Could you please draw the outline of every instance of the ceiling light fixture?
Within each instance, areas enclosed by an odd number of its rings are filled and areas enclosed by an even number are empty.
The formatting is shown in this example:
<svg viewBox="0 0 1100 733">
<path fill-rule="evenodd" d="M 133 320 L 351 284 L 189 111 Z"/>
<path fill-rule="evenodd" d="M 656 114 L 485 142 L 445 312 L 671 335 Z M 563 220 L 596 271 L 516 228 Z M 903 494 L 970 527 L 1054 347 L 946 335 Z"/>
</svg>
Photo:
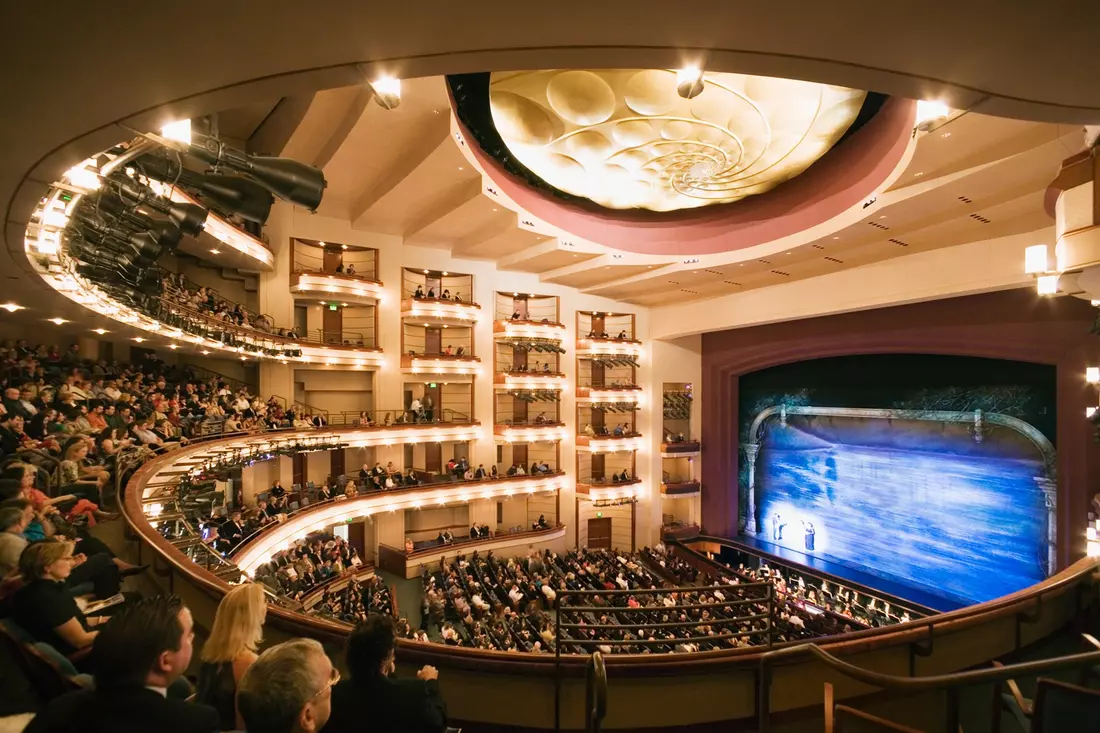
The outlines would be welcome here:
<svg viewBox="0 0 1100 733">
<path fill-rule="evenodd" d="M 915 124 L 916 129 L 922 131 L 927 131 L 931 129 L 935 123 L 946 118 L 950 115 L 951 110 L 944 102 L 936 100 L 918 100 L 917 105 Z"/>
<path fill-rule="evenodd" d="M 97 328 L 92 331 L 100 335 L 104 335 L 109 332 L 105 329 L 101 328 Z"/>
<path fill-rule="evenodd" d="M 4 308 L 6 310 L 11 313 L 24 309 L 24 307 L 14 303 L 11 302 L 0 305 L 0 308 Z"/>
<path fill-rule="evenodd" d="M 202 350 L 200 353 L 203 355 L 209 355 L 211 352 L 207 350 Z"/>
<path fill-rule="evenodd" d="M 216 249 L 211 249 L 210 252 L 215 255 L 219 255 L 220 254 L 220 250 Z"/>
<path fill-rule="evenodd" d="M 1039 295 L 1053 295 L 1057 293 L 1059 277 L 1058 275 L 1045 275 L 1037 278 L 1037 291 Z"/>
<path fill-rule="evenodd" d="M 190 145 L 192 140 L 190 118 L 182 120 L 171 122 L 161 128 L 161 136 L 166 139 L 184 143 Z"/>
<path fill-rule="evenodd" d="M 142 337 L 134 337 L 133 340 L 138 343 L 142 343 L 146 340 Z"/>
<path fill-rule="evenodd" d="M 171 344 L 167 347 L 174 350 L 180 348 L 178 344 Z"/>
<path fill-rule="evenodd" d="M 68 322 L 65 318 L 56 317 L 55 318 L 47 319 L 51 322 L 59 326 L 63 324 Z"/>
<path fill-rule="evenodd" d="M 375 101 L 383 108 L 389 110 L 395 109 L 401 102 L 401 80 L 388 75 L 384 75 L 369 83 L 374 93 Z"/>
<path fill-rule="evenodd" d="M 341 247 L 342 250 L 347 250 L 348 248 L 349 247 L 345 244 L 342 244 Z"/>
<path fill-rule="evenodd" d="M 677 85 L 677 92 L 679 96 L 687 99 L 691 99 L 699 95 L 703 90 L 703 70 L 701 66 L 697 65 L 690 65 L 678 70 L 676 75 Z"/>
</svg>

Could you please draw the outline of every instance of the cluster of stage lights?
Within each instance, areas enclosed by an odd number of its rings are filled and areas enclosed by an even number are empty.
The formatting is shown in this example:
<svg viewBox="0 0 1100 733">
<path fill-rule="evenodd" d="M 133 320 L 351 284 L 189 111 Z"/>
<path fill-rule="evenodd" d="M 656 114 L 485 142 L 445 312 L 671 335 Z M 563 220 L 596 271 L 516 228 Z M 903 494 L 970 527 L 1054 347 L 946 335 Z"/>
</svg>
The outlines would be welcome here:
<svg viewBox="0 0 1100 733">
<path fill-rule="evenodd" d="M 254 222 L 266 221 L 274 195 L 315 211 L 326 185 L 321 170 L 289 159 L 249 155 L 192 131 L 189 119 L 167 125 L 160 131 L 88 159 L 68 170 L 38 204 L 26 231 L 25 248 L 42 277 L 59 292 L 98 313 L 157 334 L 171 333 L 173 338 L 207 348 L 281 359 L 288 355 L 246 338 L 233 345 L 171 328 L 143 313 L 140 306 L 163 291 L 158 273 L 151 267 L 163 253 L 173 251 L 185 234 L 196 238 L 203 232 L 259 261 L 273 264 L 273 255 L 258 241 L 216 215 L 182 188 L 194 190 L 212 206 Z M 188 155 L 235 175 L 197 173 L 183 168 L 179 154 Z M 158 154 L 163 148 L 171 152 L 166 157 Z"/>
</svg>

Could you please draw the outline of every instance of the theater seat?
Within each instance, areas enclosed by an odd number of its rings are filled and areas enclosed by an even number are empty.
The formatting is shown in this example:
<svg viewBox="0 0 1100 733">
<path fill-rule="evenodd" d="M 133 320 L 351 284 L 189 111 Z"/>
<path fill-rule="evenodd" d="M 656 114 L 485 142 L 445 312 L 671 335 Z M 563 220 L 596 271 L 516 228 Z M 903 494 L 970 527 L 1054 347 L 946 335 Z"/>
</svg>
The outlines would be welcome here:
<svg viewBox="0 0 1100 733">
<path fill-rule="evenodd" d="M 70 691 L 91 685 L 92 681 L 89 675 L 78 675 L 71 662 L 50 645 L 34 641 L 28 633 L 8 618 L 0 621 L 0 683 L 0 716 L 37 711 L 53 698 Z"/>
<path fill-rule="evenodd" d="M 1024 698 L 1014 680 L 1008 680 L 1010 692 L 1002 695 L 1002 703 L 1014 716 L 1025 733 L 1059 733 L 1071 731 L 1075 733 L 1100 733 L 1100 691 L 1090 689 L 1048 678 L 1039 678 L 1036 684 L 1036 693 L 1034 699 Z"/>
</svg>

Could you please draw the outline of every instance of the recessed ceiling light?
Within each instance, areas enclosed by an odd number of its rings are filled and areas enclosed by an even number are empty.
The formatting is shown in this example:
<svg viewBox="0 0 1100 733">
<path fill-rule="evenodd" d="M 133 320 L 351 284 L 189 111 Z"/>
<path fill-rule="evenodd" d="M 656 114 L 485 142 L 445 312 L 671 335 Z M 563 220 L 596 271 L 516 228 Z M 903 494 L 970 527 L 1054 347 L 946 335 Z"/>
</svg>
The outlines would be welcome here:
<svg viewBox="0 0 1100 733">
<path fill-rule="evenodd" d="M 207 350 L 202 350 L 200 353 L 203 355 L 209 355 L 211 352 Z"/>
<path fill-rule="evenodd" d="M 211 249 L 210 251 L 211 253 L 216 255 L 220 254 L 220 250 L 216 249 Z"/>
<path fill-rule="evenodd" d="M 100 335 L 103 335 L 109 332 L 105 329 L 101 328 L 97 328 L 92 331 Z"/>
<path fill-rule="evenodd" d="M 923 172 L 917 172 L 913 175 L 916 177 L 920 177 L 924 175 Z"/>
<path fill-rule="evenodd" d="M 345 244 L 342 244 L 341 247 L 342 250 L 347 250 L 348 248 L 349 247 Z"/>
<path fill-rule="evenodd" d="M 142 337 L 134 337 L 133 340 L 138 343 L 142 343 L 146 340 Z"/>
<path fill-rule="evenodd" d="M 460 171 L 464 170 L 464 168 L 463 166 L 459 166 L 458 169 Z"/>
<path fill-rule="evenodd" d="M 318 243 L 320 247 L 322 247 L 326 246 L 326 243 L 323 241 L 321 241 Z"/>
<path fill-rule="evenodd" d="M 835 236 L 834 235 L 833 240 L 839 240 L 840 238 L 839 236 Z"/>
<path fill-rule="evenodd" d="M 179 348 L 179 345 L 177 344 L 171 344 L 167 347 L 174 350 Z"/>
<path fill-rule="evenodd" d="M 946 132 L 942 134 L 942 136 L 943 138 L 947 138 L 951 136 L 953 134 L 950 132 Z"/>
<path fill-rule="evenodd" d="M 47 319 L 51 322 L 59 326 L 63 324 L 68 322 L 67 320 L 59 317 L 54 317 L 56 318 Z"/>
<path fill-rule="evenodd" d="M 887 218 L 886 215 L 882 215 L 878 218 L 883 219 Z"/>
<path fill-rule="evenodd" d="M 447 271 L 443 271 L 442 274 L 442 276 L 448 276 L 448 272 Z"/>
<path fill-rule="evenodd" d="M 248 359 L 244 356 L 241 356 L 240 359 L 241 361 L 245 361 Z"/>
<path fill-rule="evenodd" d="M 10 302 L 4 304 L 0 306 L 6 310 L 11 313 L 24 309 L 24 307 L 14 303 Z"/>
<path fill-rule="evenodd" d="M 341 303 L 342 308 L 343 307 L 347 307 L 348 305 L 348 303 Z"/>
<path fill-rule="evenodd" d="M 429 274 L 429 270 L 425 269 L 423 270 L 424 274 Z"/>
</svg>

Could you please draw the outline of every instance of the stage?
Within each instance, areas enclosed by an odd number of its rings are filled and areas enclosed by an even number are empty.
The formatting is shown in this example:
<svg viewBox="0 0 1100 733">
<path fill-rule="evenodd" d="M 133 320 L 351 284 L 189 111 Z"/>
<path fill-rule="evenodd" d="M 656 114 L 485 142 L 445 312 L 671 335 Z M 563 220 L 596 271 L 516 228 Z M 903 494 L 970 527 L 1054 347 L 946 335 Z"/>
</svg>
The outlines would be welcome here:
<svg viewBox="0 0 1100 733">
<path fill-rule="evenodd" d="M 782 559 L 788 563 L 801 566 L 820 573 L 853 583 L 898 599 L 920 605 L 939 612 L 948 612 L 970 604 L 955 602 L 938 595 L 933 595 L 919 589 L 885 579 L 877 575 L 787 548 L 755 536 L 742 534 L 734 540 L 759 553 Z"/>
</svg>

